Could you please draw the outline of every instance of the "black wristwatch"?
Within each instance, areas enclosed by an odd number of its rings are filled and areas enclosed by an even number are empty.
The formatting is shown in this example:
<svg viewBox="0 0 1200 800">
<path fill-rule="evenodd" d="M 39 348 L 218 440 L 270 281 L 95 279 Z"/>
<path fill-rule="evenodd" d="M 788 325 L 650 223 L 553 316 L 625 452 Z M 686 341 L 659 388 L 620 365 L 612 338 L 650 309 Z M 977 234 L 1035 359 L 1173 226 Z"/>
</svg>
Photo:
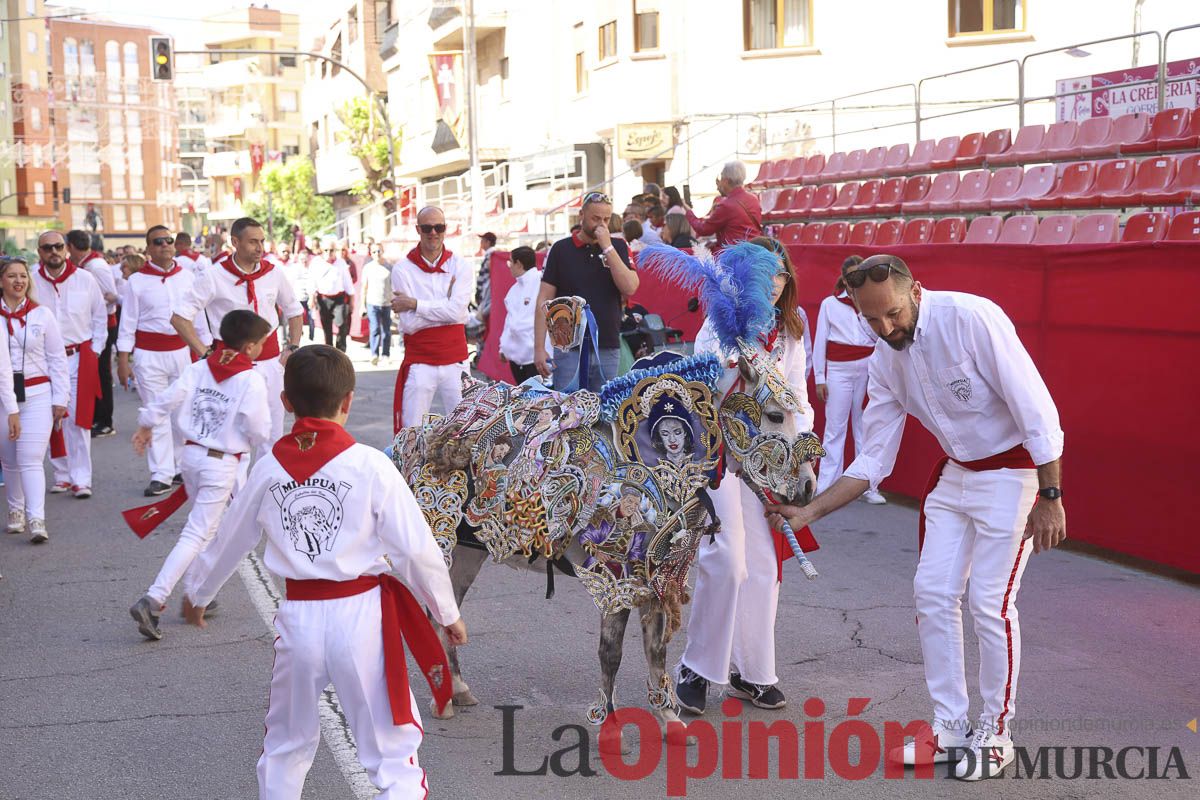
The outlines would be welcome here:
<svg viewBox="0 0 1200 800">
<path fill-rule="evenodd" d="M 1062 492 L 1060 488 L 1056 487 L 1046 487 L 1038 490 L 1038 496 L 1048 500 L 1059 500 L 1062 496 Z"/>
<path fill-rule="evenodd" d="M 282 348 L 288 352 L 295 352 L 296 350 L 300 349 L 300 345 L 296 344 L 288 343 Z"/>
</svg>

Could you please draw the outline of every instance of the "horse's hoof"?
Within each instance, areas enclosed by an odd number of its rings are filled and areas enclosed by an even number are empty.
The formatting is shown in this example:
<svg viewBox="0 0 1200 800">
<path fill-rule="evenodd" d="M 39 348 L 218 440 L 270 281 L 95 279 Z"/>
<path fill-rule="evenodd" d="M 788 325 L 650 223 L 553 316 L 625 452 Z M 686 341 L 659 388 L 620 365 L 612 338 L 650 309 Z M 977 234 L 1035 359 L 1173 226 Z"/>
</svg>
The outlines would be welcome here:
<svg viewBox="0 0 1200 800">
<path fill-rule="evenodd" d="M 437 719 L 442 720 L 453 718 L 455 715 L 455 703 L 453 702 L 447 704 L 442 712 L 439 713 L 435 703 L 431 700 L 430 705 L 432 716 Z"/>
<path fill-rule="evenodd" d="M 478 705 L 479 701 L 468 688 L 454 694 L 452 704 L 454 706 L 473 706 Z"/>
</svg>

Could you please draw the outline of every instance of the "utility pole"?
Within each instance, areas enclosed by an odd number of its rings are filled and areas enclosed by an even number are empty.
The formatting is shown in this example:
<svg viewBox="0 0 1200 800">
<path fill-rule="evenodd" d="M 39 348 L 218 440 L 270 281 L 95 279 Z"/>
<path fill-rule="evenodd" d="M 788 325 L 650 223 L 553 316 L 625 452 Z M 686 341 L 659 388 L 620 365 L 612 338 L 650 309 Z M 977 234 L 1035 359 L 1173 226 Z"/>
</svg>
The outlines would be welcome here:
<svg viewBox="0 0 1200 800">
<path fill-rule="evenodd" d="M 266 191 L 267 203 L 267 212 L 268 238 L 271 242 L 275 241 L 273 230 L 273 193 L 269 191 Z"/>
<path fill-rule="evenodd" d="M 464 14 L 465 20 L 464 33 L 465 77 L 467 85 L 469 157 L 469 184 L 471 196 L 470 213 L 471 233 L 477 233 L 482 223 L 483 198 L 484 190 L 478 148 L 478 111 L 476 82 L 477 78 L 477 51 L 475 37 L 474 0 L 464 0 Z"/>
</svg>

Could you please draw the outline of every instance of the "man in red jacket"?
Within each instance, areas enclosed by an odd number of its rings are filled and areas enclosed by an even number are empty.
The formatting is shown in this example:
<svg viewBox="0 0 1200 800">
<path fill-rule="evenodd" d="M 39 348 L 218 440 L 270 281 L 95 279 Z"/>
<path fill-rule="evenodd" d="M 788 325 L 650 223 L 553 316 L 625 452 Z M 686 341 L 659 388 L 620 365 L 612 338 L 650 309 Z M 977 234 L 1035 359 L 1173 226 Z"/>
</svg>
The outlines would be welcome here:
<svg viewBox="0 0 1200 800">
<path fill-rule="evenodd" d="M 758 197 L 743 187 L 746 177 L 746 167 L 741 161 L 733 161 L 725 164 L 716 183 L 721 198 L 714 206 L 707 217 L 700 219 L 689 206 L 684 207 L 687 218 L 697 236 L 716 236 L 715 252 L 731 244 L 749 239 L 762 234 L 762 213 Z"/>
</svg>

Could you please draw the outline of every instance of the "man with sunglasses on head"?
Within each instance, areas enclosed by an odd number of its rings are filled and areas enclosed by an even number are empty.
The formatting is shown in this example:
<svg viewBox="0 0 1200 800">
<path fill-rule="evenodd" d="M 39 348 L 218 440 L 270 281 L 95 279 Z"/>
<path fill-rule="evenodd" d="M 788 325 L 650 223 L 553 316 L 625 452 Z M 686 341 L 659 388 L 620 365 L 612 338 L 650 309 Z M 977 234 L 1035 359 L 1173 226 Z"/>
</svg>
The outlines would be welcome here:
<svg viewBox="0 0 1200 800">
<path fill-rule="evenodd" d="M 445 412 L 452 410 L 462 400 L 462 375 L 468 370 L 465 325 L 475 285 L 473 269 L 465 260 L 445 248 L 444 239 L 447 228 L 443 211 L 436 206 L 428 206 L 418 211 L 416 228 L 421 236 L 418 245 L 394 265 L 391 272 L 392 304 L 403 339 L 404 355 L 397 377 L 393 403 L 393 429 L 417 425 L 430 410 L 436 393 Z"/>
<path fill-rule="evenodd" d="M 556 351 L 552 362 L 546 348 L 547 330 L 544 308 L 547 302 L 555 297 L 580 296 L 587 301 L 597 323 L 599 359 L 592 358 L 588 375 L 579 375 L 579 387 L 598 391 L 603 382 L 616 377 L 620 360 L 620 331 L 625 300 L 636 292 L 640 279 L 632 267 L 627 242 L 612 237 L 608 227 L 613 208 L 611 199 L 599 192 L 591 192 L 583 197 L 580 215 L 580 230 L 554 244 L 547 255 L 535 312 L 534 356 L 536 369 L 544 378 L 553 375 L 554 389 L 561 391 L 567 388 L 578 371 L 580 351 Z M 590 340 L 584 342 L 583 347 L 593 347 Z"/>
<path fill-rule="evenodd" d="M 924 290 L 900 258 L 880 254 L 843 268 L 843 279 L 858 310 L 879 337 L 869 364 L 868 404 L 864 414 L 865 446 L 842 477 L 805 507 L 768 506 L 768 514 L 784 516 L 796 530 L 849 503 L 892 472 L 907 414 L 915 416 L 937 439 L 947 455 L 934 469 L 922 505 L 914 594 L 927 686 L 934 705 L 932 729 L 888 756 L 904 764 L 943 762 L 957 756 L 956 775 L 966 780 L 997 776 L 1014 758 L 1011 730 L 1021 653 L 1016 597 L 1030 554 L 1053 548 L 1067 536 L 1060 480 L 1064 437 L 1056 407 L 1044 382 L 1005 313 L 991 300 L 966 293 Z M 979 643 L 982 714 L 971 728 L 964 662 L 961 602 L 969 581 L 970 606 Z"/>
<path fill-rule="evenodd" d="M 97 399 L 101 397 L 98 355 L 104 348 L 108 336 L 107 311 L 100 285 L 89 271 L 80 269 L 68 258 L 66 240 L 58 231 L 47 231 L 38 238 L 39 265 L 32 275 L 38 304 L 46 307 L 57 320 L 66 350 L 71 380 L 67 417 L 61 421 L 61 429 L 52 434 L 51 452 L 60 452 L 65 447 L 66 455 L 50 458 L 55 475 L 51 493 L 72 492 L 75 497 L 84 499 L 92 496 L 91 436 Z"/>
</svg>

